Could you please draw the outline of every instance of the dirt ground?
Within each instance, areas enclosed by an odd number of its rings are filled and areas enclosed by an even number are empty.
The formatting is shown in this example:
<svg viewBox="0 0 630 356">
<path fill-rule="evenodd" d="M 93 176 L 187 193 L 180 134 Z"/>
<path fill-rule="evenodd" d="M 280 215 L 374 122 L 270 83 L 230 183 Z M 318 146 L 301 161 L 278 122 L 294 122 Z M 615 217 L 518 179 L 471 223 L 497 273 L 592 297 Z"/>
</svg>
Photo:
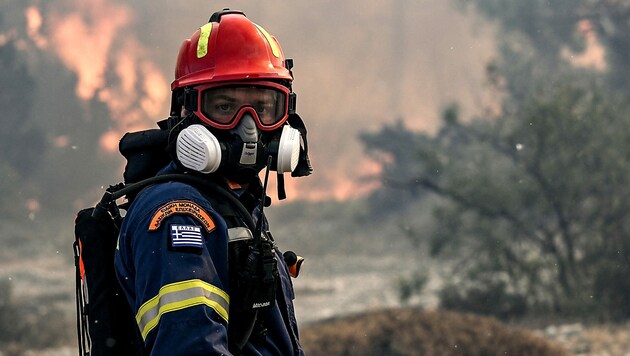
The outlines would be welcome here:
<svg viewBox="0 0 630 356">
<path fill-rule="evenodd" d="M 550 326 L 542 330 L 534 331 L 549 340 L 555 342 L 565 348 L 571 355 L 582 356 L 630 356 L 630 325 L 602 326 L 594 326 L 586 327 L 580 324 L 568 324 L 557 326 Z M 15 355 L 34 356 L 69 356 L 76 355 L 76 346 L 67 346 L 58 348 L 43 350 L 33 350 L 22 353 L 0 352 L 0 356 L 11 356 Z"/>
</svg>

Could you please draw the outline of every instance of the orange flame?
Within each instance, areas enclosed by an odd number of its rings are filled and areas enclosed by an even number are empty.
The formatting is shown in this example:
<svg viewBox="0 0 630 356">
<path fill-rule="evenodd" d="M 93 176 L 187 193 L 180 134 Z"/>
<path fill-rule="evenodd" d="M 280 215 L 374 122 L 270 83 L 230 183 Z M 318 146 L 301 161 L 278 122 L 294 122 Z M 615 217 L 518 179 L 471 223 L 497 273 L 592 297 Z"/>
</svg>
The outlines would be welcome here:
<svg viewBox="0 0 630 356">
<path fill-rule="evenodd" d="M 160 114 L 166 110 L 167 100 L 169 94 L 168 83 L 155 64 L 147 60 L 141 46 L 133 39 L 127 39 L 121 49 L 114 57 L 114 70 L 119 80 L 117 84 L 101 89 L 98 93 L 98 98 L 108 106 L 117 127 L 105 133 L 101 139 L 101 147 L 108 152 L 116 152 L 118 140 L 125 131 L 139 130 L 145 128 L 156 121 Z"/>
<path fill-rule="evenodd" d="M 39 200 L 32 198 L 30 198 L 25 201 L 25 206 L 29 212 L 34 213 L 41 211 L 41 204 Z"/>
<path fill-rule="evenodd" d="M 117 32 L 130 23 L 131 17 L 129 8 L 119 5 L 109 4 L 102 0 L 92 0 L 90 1 L 74 1 L 74 7 L 77 11 L 66 14 L 53 13 L 51 17 L 53 48 L 64 64 L 78 75 L 78 81 L 76 93 L 79 98 L 87 100 L 93 97 L 97 89 L 102 88 L 105 83 L 104 75 L 108 65 L 108 56 Z"/>
<path fill-rule="evenodd" d="M 43 48 L 47 46 L 48 42 L 39 32 L 41 28 L 43 21 L 41 13 L 38 8 L 34 6 L 31 6 L 25 9 L 25 15 L 27 22 L 27 34 L 33 41 L 38 48 Z"/>
<path fill-rule="evenodd" d="M 580 20 L 577 25 L 577 32 L 584 38 L 585 44 L 585 50 L 580 54 L 575 54 L 566 48 L 562 50 L 563 57 L 567 59 L 576 66 L 596 69 L 594 70 L 602 71 L 606 69 L 606 62 L 605 49 L 599 40 L 596 31 L 594 30 L 592 22 L 589 20 Z"/>
<path fill-rule="evenodd" d="M 286 192 L 288 201 L 292 201 L 298 199 L 312 201 L 323 201 L 331 199 L 341 201 L 359 198 L 368 194 L 381 186 L 380 180 L 373 178 L 379 175 L 383 167 L 378 163 L 368 159 L 363 159 L 357 165 L 357 177 L 350 177 L 334 171 L 318 171 L 316 175 L 306 178 L 299 179 L 285 178 Z M 270 177 L 269 189 L 267 194 L 273 197 L 276 184 L 275 176 L 273 173 Z"/>
<path fill-rule="evenodd" d="M 131 8 L 127 5 L 110 3 L 106 0 L 66 0 L 72 11 L 68 12 L 54 11 L 45 20 L 37 6 L 30 6 L 25 11 L 28 37 L 37 48 L 50 48 L 58 57 L 65 66 L 77 75 L 76 96 L 81 99 L 86 100 L 96 99 L 107 105 L 115 124 L 111 130 L 103 134 L 100 141 L 101 147 L 108 152 L 116 152 L 117 143 L 123 132 L 136 129 L 144 129 L 157 121 L 157 116 L 167 110 L 169 89 L 165 76 L 150 59 L 149 53 L 133 36 L 133 32 L 129 30 L 134 18 Z M 40 31 L 46 20 L 50 31 L 45 35 Z"/>
</svg>

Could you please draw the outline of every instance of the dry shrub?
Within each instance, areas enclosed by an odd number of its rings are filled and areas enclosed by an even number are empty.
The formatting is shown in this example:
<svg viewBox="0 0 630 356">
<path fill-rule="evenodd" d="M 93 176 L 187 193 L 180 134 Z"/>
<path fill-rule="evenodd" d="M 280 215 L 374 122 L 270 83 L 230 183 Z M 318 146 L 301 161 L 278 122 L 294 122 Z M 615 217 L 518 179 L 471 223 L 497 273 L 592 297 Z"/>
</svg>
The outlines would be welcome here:
<svg viewBox="0 0 630 356">
<path fill-rule="evenodd" d="M 528 331 L 509 327 L 495 319 L 473 315 L 439 311 L 429 312 L 410 308 L 402 309 L 377 311 L 351 317 L 318 323 L 304 328 L 301 333 L 301 342 L 309 356 L 326 355 L 512 355 L 560 356 L 569 354 L 562 347 Z"/>
</svg>

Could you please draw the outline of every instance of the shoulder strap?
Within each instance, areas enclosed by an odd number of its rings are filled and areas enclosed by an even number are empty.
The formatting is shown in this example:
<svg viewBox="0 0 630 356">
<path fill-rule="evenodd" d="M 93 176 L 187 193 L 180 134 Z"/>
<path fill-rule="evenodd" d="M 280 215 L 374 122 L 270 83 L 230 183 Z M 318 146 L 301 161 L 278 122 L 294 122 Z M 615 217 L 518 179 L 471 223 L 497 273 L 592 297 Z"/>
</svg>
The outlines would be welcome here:
<svg viewBox="0 0 630 356">
<path fill-rule="evenodd" d="M 197 176 L 185 174 L 166 174 L 153 177 L 134 183 L 126 185 L 121 184 L 110 187 L 103 196 L 101 200 L 96 206 L 93 215 L 115 210 L 115 201 L 120 198 L 126 195 L 132 195 L 149 186 L 154 184 L 171 181 L 175 181 L 189 184 L 201 190 L 203 194 L 217 204 L 217 211 L 233 211 L 235 215 L 242 219 L 245 224 L 252 232 L 255 231 L 256 227 L 250 213 L 238 199 L 224 187 L 209 179 L 205 179 Z M 220 203 L 218 198 L 221 198 Z"/>
</svg>

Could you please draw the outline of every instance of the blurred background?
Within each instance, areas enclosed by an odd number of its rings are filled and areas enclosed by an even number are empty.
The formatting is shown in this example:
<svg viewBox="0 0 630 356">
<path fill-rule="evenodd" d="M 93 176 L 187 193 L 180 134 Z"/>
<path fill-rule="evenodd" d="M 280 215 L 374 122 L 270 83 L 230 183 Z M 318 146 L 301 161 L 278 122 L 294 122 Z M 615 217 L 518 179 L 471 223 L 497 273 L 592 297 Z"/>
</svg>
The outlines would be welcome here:
<svg viewBox="0 0 630 356">
<path fill-rule="evenodd" d="M 506 321 L 553 315 L 568 321 L 625 322 L 630 316 L 629 146 L 628 116 L 630 41 L 630 5 L 625 1 L 556 0 L 548 1 L 455 0 L 311 1 L 187 1 L 184 6 L 163 0 L 92 0 L 0 1 L 0 107 L 3 113 L 0 134 L 0 221 L 0 348 L 12 352 L 72 345 L 74 311 L 72 246 L 74 213 L 95 203 L 107 186 L 121 181 L 125 161 L 116 148 L 123 133 L 152 127 L 167 115 L 178 46 L 216 11 L 226 7 L 242 10 L 279 40 L 287 57 L 294 58 L 298 109 L 308 128 L 314 175 L 288 181 L 288 200 L 274 203 L 268 212 L 280 249 L 290 249 L 307 258 L 301 276 L 295 280 L 297 319 L 306 325 L 330 318 L 386 307 L 440 308 L 488 315 Z"/>
</svg>

